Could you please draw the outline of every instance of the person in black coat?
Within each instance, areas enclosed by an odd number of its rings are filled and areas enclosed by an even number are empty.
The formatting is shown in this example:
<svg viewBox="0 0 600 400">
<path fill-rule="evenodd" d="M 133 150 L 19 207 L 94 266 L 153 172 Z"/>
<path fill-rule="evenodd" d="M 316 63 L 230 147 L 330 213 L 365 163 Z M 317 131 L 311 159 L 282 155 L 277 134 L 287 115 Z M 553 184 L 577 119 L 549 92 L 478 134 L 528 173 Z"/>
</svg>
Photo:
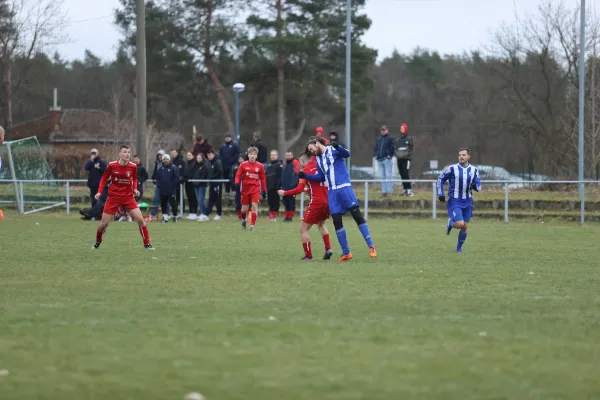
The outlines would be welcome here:
<svg viewBox="0 0 600 400">
<path fill-rule="evenodd" d="M 250 146 L 255 147 L 259 150 L 258 151 L 257 161 L 264 165 L 266 164 L 268 156 L 268 151 L 266 146 L 261 140 L 261 134 L 257 132 L 253 134 L 253 141 Z"/>
<path fill-rule="evenodd" d="M 221 146 L 219 152 L 220 157 L 223 169 L 223 177 L 229 177 L 231 172 L 231 168 L 235 165 L 240 154 L 240 150 L 238 144 L 233 141 L 231 133 L 225 133 L 224 142 Z M 229 182 L 225 184 L 225 192 L 228 197 L 230 195 L 231 187 Z"/>
<path fill-rule="evenodd" d="M 341 146 L 345 148 L 347 148 L 345 144 L 340 140 L 339 141 L 339 136 L 337 132 L 335 131 L 333 131 L 329 133 L 330 142 L 336 142 Z"/>
<path fill-rule="evenodd" d="M 198 202 L 196 196 L 194 184 L 188 180 L 193 179 L 193 177 L 196 165 L 196 161 L 194 156 L 192 152 L 186 152 L 186 161 L 184 165 L 183 172 L 183 179 L 186 197 L 187 197 L 189 209 L 189 214 L 187 219 L 193 220 L 197 219 Z"/>
<path fill-rule="evenodd" d="M 281 189 L 286 190 L 295 189 L 299 182 L 298 174 L 300 171 L 300 165 L 299 161 L 295 159 L 293 153 L 288 151 L 285 156 L 285 162 L 283 165 L 281 180 Z M 296 199 L 295 195 L 283 197 L 283 204 L 285 208 L 285 217 L 284 222 L 292 222 L 296 207 Z"/>
<path fill-rule="evenodd" d="M 180 154 L 178 150 L 174 149 L 170 153 L 171 159 L 171 163 L 178 168 L 180 179 L 180 185 L 177 186 L 176 197 L 178 205 L 181 205 L 181 184 L 183 184 L 184 170 L 185 162 L 182 155 Z M 181 211 L 183 215 L 185 210 L 183 208 Z"/>
<path fill-rule="evenodd" d="M 222 193 L 223 183 L 221 182 L 209 183 L 209 199 L 205 215 L 208 217 L 212 212 L 213 207 L 216 206 L 216 215 L 213 220 L 220 220 L 222 215 Z M 211 166 L 211 170 L 212 180 L 223 180 L 223 169 L 221 161 L 216 155 L 213 149 L 206 154 Z"/>
<path fill-rule="evenodd" d="M 155 218 L 158 213 L 158 208 L 160 205 L 160 193 L 156 185 L 157 173 L 158 169 L 162 166 L 162 157 L 166 154 L 164 150 L 159 150 L 156 156 L 155 163 L 153 171 L 151 178 L 155 186 L 155 190 L 152 202 L 151 214 L 151 218 Z"/>
<path fill-rule="evenodd" d="M 193 174 L 193 180 L 207 180 L 211 178 L 211 166 L 202 153 L 197 153 L 194 160 L 196 161 Z M 195 182 L 193 183 L 198 204 L 198 221 L 205 221 L 209 219 L 205 214 L 206 210 L 206 206 L 205 202 L 207 187 L 208 186 L 207 182 Z"/>
<path fill-rule="evenodd" d="M 245 160 L 244 157 L 240 155 L 238 158 L 237 163 L 232 167 L 230 176 L 229 178 L 231 187 L 235 189 L 235 177 L 240 166 Z M 235 210 L 239 220 L 241 221 L 244 219 L 241 210 L 242 206 L 241 205 L 241 191 L 236 189 L 235 194 Z"/>
<path fill-rule="evenodd" d="M 139 202 L 142 198 L 144 191 L 145 183 L 148 179 L 149 177 L 148 173 L 146 169 L 142 164 L 139 155 L 134 155 L 134 162 L 137 166 L 138 182 L 138 190 L 140 194 L 139 195 L 136 200 Z"/>
<path fill-rule="evenodd" d="M 178 206 L 176 199 L 176 190 L 180 183 L 179 169 L 171 163 L 171 157 L 166 153 L 162 158 L 162 165 L 158 170 L 156 176 L 156 183 L 160 193 L 161 209 L 163 216 L 162 223 L 165 223 L 169 221 L 169 214 L 167 206 L 170 205 L 173 215 L 173 222 L 177 222 Z"/>
<path fill-rule="evenodd" d="M 276 150 L 272 150 L 270 154 L 271 163 L 266 165 L 267 196 L 269 208 L 269 218 L 271 222 L 274 222 L 279 214 L 281 198 L 277 192 L 281 187 L 281 179 L 283 166 L 278 153 Z"/>
<path fill-rule="evenodd" d="M 108 182 L 99 198 L 94 206 L 88 209 L 79 210 L 79 213 L 82 215 L 81 220 L 98 220 L 101 218 L 106 200 L 108 196 L 108 190 L 111 183 L 112 182 Z"/>
<path fill-rule="evenodd" d="M 99 188 L 99 184 L 103 174 L 107 167 L 107 163 L 99 157 L 98 150 L 94 148 L 90 152 L 90 159 L 86 162 L 85 166 L 85 170 L 88 171 L 88 176 L 87 185 L 90 190 L 91 204 L 92 208 L 96 204 L 97 200 L 95 198 Z"/>
</svg>

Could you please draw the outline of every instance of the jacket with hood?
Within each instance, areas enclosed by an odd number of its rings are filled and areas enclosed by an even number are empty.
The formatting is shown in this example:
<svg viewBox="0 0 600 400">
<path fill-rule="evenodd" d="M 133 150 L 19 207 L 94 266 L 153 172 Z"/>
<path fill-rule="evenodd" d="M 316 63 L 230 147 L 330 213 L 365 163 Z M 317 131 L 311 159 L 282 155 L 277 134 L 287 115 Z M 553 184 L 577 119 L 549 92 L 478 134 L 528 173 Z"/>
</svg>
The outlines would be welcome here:
<svg viewBox="0 0 600 400">
<path fill-rule="evenodd" d="M 214 148 L 211 144 L 207 143 L 209 142 L 205 139 L 201 145 L 198 141 L 194 144 L 193 153 L 195 157 L 198 153 L 202 153 L 206 158 L 207 153 Z"/>
<path fill-rule="evenodd" d="M 164 150 L 160 150 L 157 154 L 156 156 L 155 163 L 152 175 L 151 177 L 155 184 L 156 182 L 157 176 L 157 172 L 160 166 L 162 166 L 162 162 L 159 158 L 159 154 L 161 157 L 165 154 Z"/>
<path fill-rule="evenodd" d="M 195 159 L 191 159 L 193 160 L 187 160 L 184 165 L 182 177 L 182 180 L 186 182 L 191 179 L 193 179 L 196 163 Z"/>
<path fill-rule="evenodd" d="M 211 170 L 210 175 L 212 176 L 208 179 L 215 180 L 219 180 L 223 179 L 223 169 L 221 161 L 218 157 L 215 156 L 212 161 L 209 161 L 210 168 Z M 223 184 L 220 182 L 214 182 L 216 183 L 211 183 L 209 187 L 213 188 Z"/>
<path fill-rule="evenodd" d="M 414 145 L 412 137 L 408 133 L 408 127 L 406 123 L 401 124 L 405 129 L 405 134 L 401 134 L 396 140 L 395 145 L 395 154 L 397 158 L 403 160 L 411 160 L 413 155 Z"/>
<path fill-rule="evenodd" d="M 240 154 L 240 150 L 238 146 L 233 140 L 229 142 L 224 142 L 221 146 L 219 152 L 220 157 L 221 159 L 223 169 L 229 169 L 238 162 L 237 161 Z"/>
<path fill-rule="evenodd" d="M 192 177 L 195 180 L 206 180 L 211 179 L 212 176 L 211 171 L 212 169 L 208 161 L 205 160 L 201 163 L 195 163 L 194 169 Z M 193 182 L 194 187 L 207 187 L 207 182 Z"/>
<path fill-rule="evenodd" d="M 179 172 L 180 179 L 183 179 L 184 175 L 185 162 L 181 154 L 178 154 L 176 158 L 172 159 L 172 164 L 176 166 L 178 168 Z"/>
<path fill-rule="evenodd" d="M 161 196 L 170 196 L 175 195 L 180 182 L 179 169 L 173 164 L 171 163 L 167 166 L 163 165 L 158 168 L 157 172 L 156 183 L 159 190 Z"/>
<path fill-rule="evenodd" d="M 272 161 L 268 164 L 265 165 L 267 188 L 269 190 L 279 190 L 281 187 L 281 180 L 283 165 L 281 160 L 275 160 L 277 161 Z"/>
<path fill-rule="evenodd" d="M 395 147 L 395 141 L 389 133 L 384 135 L 380 135 L 376 142 L 375 151 L 374 157 L 379 161 L 387 159 L 391 159 L 394 155 Z"/>
</svg>

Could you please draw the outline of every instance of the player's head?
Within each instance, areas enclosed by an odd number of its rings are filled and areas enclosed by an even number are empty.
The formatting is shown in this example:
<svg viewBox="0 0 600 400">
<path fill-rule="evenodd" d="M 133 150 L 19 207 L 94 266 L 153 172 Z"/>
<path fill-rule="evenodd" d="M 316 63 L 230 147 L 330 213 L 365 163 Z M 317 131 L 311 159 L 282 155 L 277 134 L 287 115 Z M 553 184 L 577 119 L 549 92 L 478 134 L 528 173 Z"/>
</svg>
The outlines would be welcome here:
<svg viewBox="0 0 600 400">
<path fill-rule="evenodd" d="M 141 158 L 137 154 L 133 156 L 134 163 L 139 166 L 140 164 L 141 166 Z"/>
<path fill-rule="evenodd" d="M 258 149 L 255 147 L 249 147 L 247 151 L 248 158 L 250 162 L 255 162 L 257 158 L 258 154 Z"/>
<path fill-rule="evenodd" d="M 119 151 L 119 155 L 120 161 L 127 162 L 129 161 L 131 156 L 130 151 L 130 147 L 127 145 L 121 145 Z"/>
<path fill-rule="evenodd" d="M 277 150 L 272 150 L 270 154 L 270 157 L 271 161 L 277 161 L 279 159 L 279 155 Z"/>
<path fill-rule="evenodd" d="M 471 153 L 469 148 L 462 148 L 459 150 L 458 159 L 460 164 L 464 165 L 468 164 L 470 159 Z"/>
<path fill-rule="evenodd" d="M 294 158 L 294 156 L 292 152 L 291 151 L 287 151 L 289 152 L 286 152 L 285 156 L 285 160 L 288 162 L 292 161 Z"/>
<path fill-rule="evenodd" d="M 190 161 L 194 160 L 194 156 L 192 152 L 190 151 L 189 150 L 186 154 L 186 158 L 189 162 Z"/>
<path fill-rule="evenodd" d="M 323 137 L 311 137 L 308 142 L 307 147 L 308 152 L 313 155 L 320 156 L 322 155 L 326 148 L 326 141 Z"/>
<path fill-rule="evenodd" d="M 400 127 L 400 131 L 401 135 L 405 135 L 408 134 L 408 125 L 406 123 L 402 123 Z"/>
<path fill-rule="evenodd" d="M 302 169 L 306 167 L 310 161 L 310 156 L 305 152 L 304 152 L 300 154 L 298 158 L 300 165 Z"/>
<path fill-rule="evenodd" d="M 164 154 L 162 158 L 162 163 L 164 166 L 168 166 L 171 162 L 171 158 L 169 154 Z"/>
<path fill-rule="evenodd" d="M 216 155 L 214 150 L 212 149 L 207 152 L 207 157 L 209 161 L 213 161 L 214 160 Z"/>
</svg>

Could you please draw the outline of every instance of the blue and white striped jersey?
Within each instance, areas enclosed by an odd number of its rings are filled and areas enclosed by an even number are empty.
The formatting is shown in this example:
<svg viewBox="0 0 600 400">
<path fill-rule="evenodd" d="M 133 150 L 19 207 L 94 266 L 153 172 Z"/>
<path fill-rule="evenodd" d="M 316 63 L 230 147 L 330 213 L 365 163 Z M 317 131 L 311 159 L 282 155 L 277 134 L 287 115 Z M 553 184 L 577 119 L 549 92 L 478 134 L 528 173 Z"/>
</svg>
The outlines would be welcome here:
<svg viewBox="0 0 600 400">
<path fill-rule="evenodd" d="M 313 175 L 307 175 L 306 179 L 313 181 L 325 181 L 330 191 L 346 187 L 351 187 L 351 183 L 346 164 L 345 159 L 350 156 L 350 151 L 339 145 L 337 149 L 331 146 L 327 146 L 323 154 L 316 157 L 318 169 L 317 173 Z"/>
<path fill-rule="evenodd" d="M 470 164 L 464 167 L 458 163 L 453 165 L 448 166 L 444 172 L 438 177 L 437 186 L 437 192 L 438 196 L 444 196 L 444 185 L 447 180 L 449 184 L 448 196 L 449 198 L 448 204 L 452 204 L 461 207 L 471 206 L 473 202 L 472 197 L 472 184 L 474 184 L 477 191 L 481 190 L 481 184 L 478 169 Z"/>
</svg>

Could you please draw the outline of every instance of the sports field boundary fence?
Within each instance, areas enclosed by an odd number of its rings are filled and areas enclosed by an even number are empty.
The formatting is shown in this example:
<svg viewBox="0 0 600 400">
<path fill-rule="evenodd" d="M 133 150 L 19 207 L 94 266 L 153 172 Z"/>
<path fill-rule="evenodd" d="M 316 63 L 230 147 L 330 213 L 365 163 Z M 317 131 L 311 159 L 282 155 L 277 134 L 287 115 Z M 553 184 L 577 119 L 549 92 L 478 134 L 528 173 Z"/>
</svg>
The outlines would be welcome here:
<svg viewBox="0 0 600 400">
<path fill-rule="evenodd" d="M 65 206 L 67 217 L 71 214 L 72 203 L 71 198 L 71 190 L 74 185 L 82 186 L 87 184 L 87 180 L 81 179 L 29 180 L 0 179 L 0 193 L 9 193 L 9 191 L 14 195 L 14 199 L 8 199 L 4 196 L 0 197 L 0 207 L 4 205 L 15 206 L 19 214 L 24 215 L 47 210 L 56 207 L 56 200 L 32 199 L 25 195 L 25 185 L 48 185 L 64 187 L 65 192 L 63 205 Z M 355 179 L 351 181 L 356 191 L 360 194 L 358 186 L 363 185 L 362 207 L 365 219 L 368 219 L 369 211 L 369 192 L 373 185 L 379 185 L 383 182 L 390 182 L 395 185 L 405 182 L 410 182 L 414 184 L 422 184 L 430 186 L 431 194 L 431 219 L 438 219 L 438 211 L 437 180 L 416 179 L 408 180 L 392 179 L 388 180 L 372 179 Z M 502 187 L 504 194 L 504 222 L 509 222 L 509 213 L 510 187 L 529 187 L 533 189 L 542 185 L 576 185 L 585 187 L 587 185 L 600 185 L 600 181 L 554 180 L 516 182 L 504 180 L 482 180 L 482 187 L 491 186 Z M 579 218 L 582 225 L 585 221 L 585 198 L 579 200 L 580 206 Z M 224 180 L 188 180 L 192 183 L 227 183 L 231 181 Z M 304 192 L 300 196 L 300 216 L 303 216 L 304 208 L 307 198 Z M 180 197 L 180 210 L 184 209 L 185 196 Z M 15 190 L 1 190 L 3 185 L 12 186 Z M 185 194 L 184 185 L 180 184 L 180 193 Z M 27 205 L 37 207 L 27 211 Z M 147 181 L 146 185 L 152 185 L 152 181 Z"/>
</svg>

